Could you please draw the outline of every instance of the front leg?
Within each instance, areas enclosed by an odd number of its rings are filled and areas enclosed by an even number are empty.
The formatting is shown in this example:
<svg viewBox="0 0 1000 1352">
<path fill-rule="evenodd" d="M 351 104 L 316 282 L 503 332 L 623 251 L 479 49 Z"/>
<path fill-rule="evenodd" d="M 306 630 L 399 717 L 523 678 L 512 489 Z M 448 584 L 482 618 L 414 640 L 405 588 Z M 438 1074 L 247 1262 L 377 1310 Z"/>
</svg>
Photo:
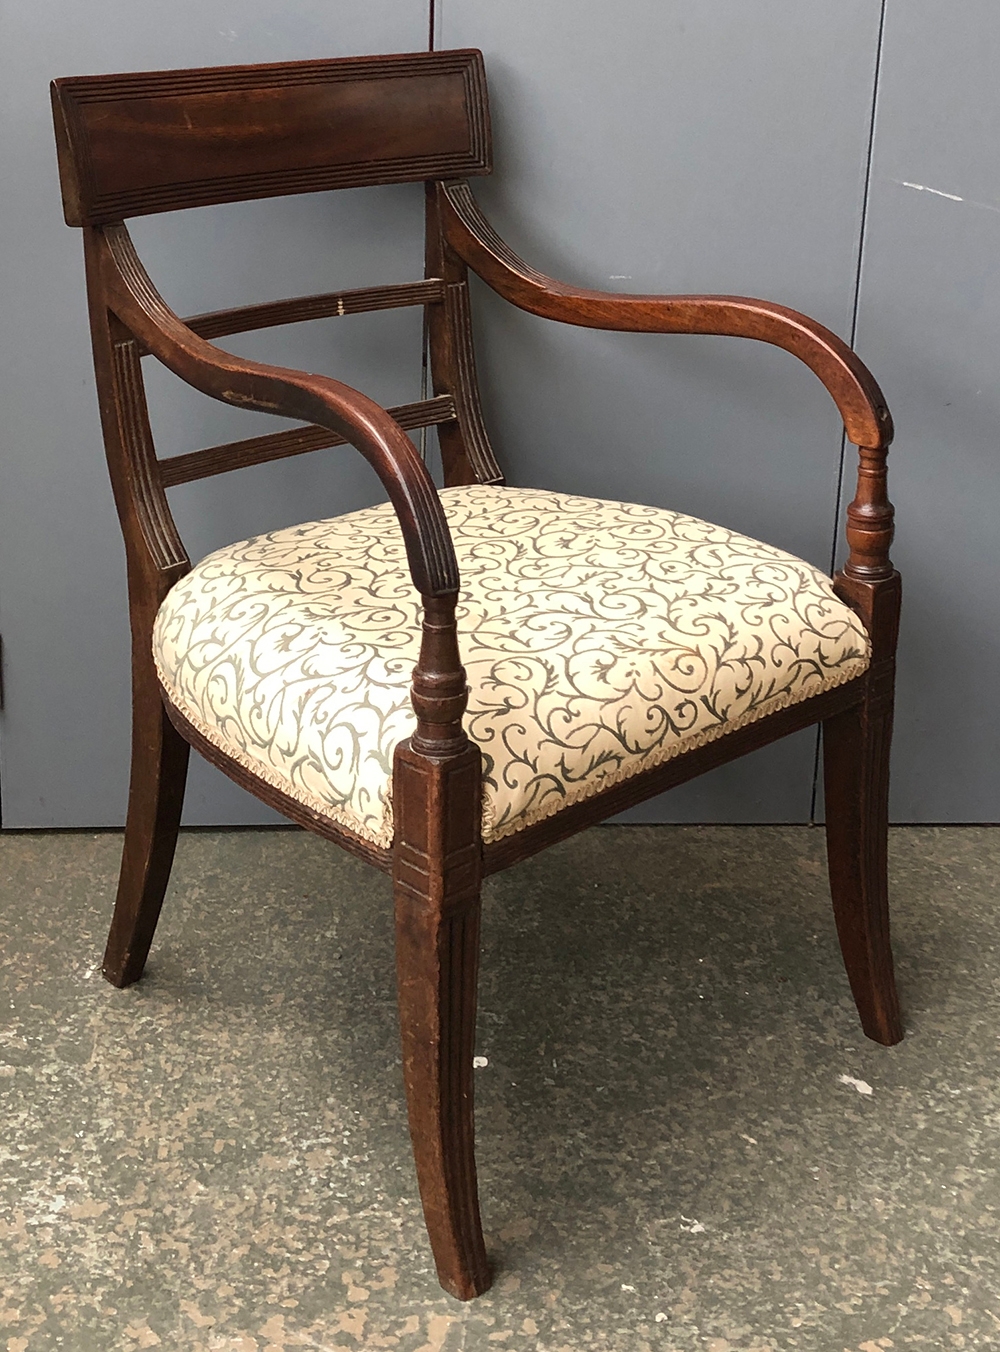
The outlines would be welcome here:
<svg viewBox="0 0 1000 1352">
<path fill-rule="evenodd" d="M 861 447 L 857 493 L 847 510 L 847 535 L 850 551 L 844 570 L 834 578 L 835 591 L 862 617 L 871 639 L 871 659 L 861 704 L 825 722 L 823 730 L 827 839 L 831 889 L 840 944 L 854 997 L 866 1036 L 889 1046 L 903 1038 L 890 941 L 887 863 L 889 758 L 892 731 L 895 664 L 901 594 L 900 579 L 889 558 L 895 515 L 887 494 L 886 449 Z"/>
<path fill-rule="evenodd" d="M 889 1047 L 903 1038 L 890 937 L 887 854 L 889 762 L 893 708 L 893 671 L 891 662 L 883 662 L 868 678 L 862 703 L 824 722 L 823 737 L 828 866 L 835 919 L 844 962 L 864 1032 L 871 1039 Z"/>
<path fill-rule="evenodd" d="M 468 698 L 454 634 L 454 603 L 425 597 L 424 644 L 414 679 L 413 700 L 418 717 L 417 734 L 396 749 L 393 779 L 395 830 L 393 878 L 396 922 L 397 977 L 404 1076 L 416 1170 L 425 1219 L 442 1288 L 466 1301 L 484 1292 L 491 1282 L 480 1222 L 474 1147 L 473 1082 L 482 871 L 480 751 L 466 738 L 460 721 Z"/>
</svg>

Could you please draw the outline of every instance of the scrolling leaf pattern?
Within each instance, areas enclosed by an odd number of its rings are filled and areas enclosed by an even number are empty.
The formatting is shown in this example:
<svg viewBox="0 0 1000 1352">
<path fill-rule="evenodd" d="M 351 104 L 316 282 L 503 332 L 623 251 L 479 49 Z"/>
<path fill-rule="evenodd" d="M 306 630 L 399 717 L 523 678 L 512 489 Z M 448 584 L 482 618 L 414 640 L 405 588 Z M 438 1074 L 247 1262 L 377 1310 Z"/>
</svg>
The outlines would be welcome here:
<svg viewBox="0 0 1000 1352">
<path fill-rule="evenodd" d="M 858 616 L 834 595 L 829 578 L 806 562 L 735 532 L 673 511 L 529 489 L 474 484 L 441 491 L 460 566 L 459 635 L 471 692 L 465 727 L 484 753 L 484 839 L 499 839 L 633 774 L 861 674 L 869 664 L 869 640 Z M 389 504 L 303 524 L 237 543 L 210 555 L 172 588 L 157 618 L 153 644 L 160 679 L 171 701 L 206 738 L 262 778 L 370 841 L 387 847 L 392 841 L 391 779 L 394 747 L 415 728 L 408 688 L 419 645 L 420 601 L 408 574 L 402 537 Z"/>
</svg>

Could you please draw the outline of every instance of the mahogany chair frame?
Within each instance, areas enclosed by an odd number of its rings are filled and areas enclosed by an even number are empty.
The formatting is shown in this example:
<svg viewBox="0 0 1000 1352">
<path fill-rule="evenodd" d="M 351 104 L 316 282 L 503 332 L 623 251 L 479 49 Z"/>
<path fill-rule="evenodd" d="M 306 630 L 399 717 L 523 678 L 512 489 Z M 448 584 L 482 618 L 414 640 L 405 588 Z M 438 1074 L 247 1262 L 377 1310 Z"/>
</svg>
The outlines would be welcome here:
<svg viewBox="0 0 1000 1352">
<path fill-rule="evenodd" d="M 532 270 L 502 242 L 479 211 L 465 178 L 491 172 L 489 116 L 482 54 L 468 50 L 63 79 L 53 84 L 53 109 L 66 221 L 83 229 L 97 385 L 108 462 L 126 547 L 132 636 L 133 726 L 131 781 L 120 883 L 102 971 L 118 987 L 141 977 L 164 896 L 177 838 L 190 746 L 285 816 L 393 875 L 403 1068 L 420 1195 L 441 1284 L 460 1300 L 480 1294 L 490 1283 L 479 1213 L 474 1154 L 472 1074 L 482 878 L 657 793 L 813 723 L 822 723 L 830 881 L 837 931 L 864 1033 L 887 1046 L 902 1037 L 890 946 L 886 874 L 887 796 L 900 580 L 888 557 L 894 516 L 886 490 L 886 456 L 893 425 L 882 394 L 866 368 L 839 337 L 797 312 L 759 300 L 726 296 L 620 295 L 571 287 Z M 857 494 L 847 509 L 849 558 L 834 580 L 835 593 L 860 615 L 872 640 L 872 661 L 867 673 L 658 766 L 484 848 L 479 817 L 481 754 L 462 728 L 468 694 L 456 630 L 457 562 L 437 491 L 406 430 L 437 426 L 446 484 L 504 483 L 479 408 L 469 306 L 469 269 L 514 306 L 556 321 L 604 330 L 732 335 L 777 345 L 807 364 L 829 392 L 860 455 Z M 158 684 L 151 651 L 153 619 L 169 588 L 191 568 L 167 503 L 167 489 L 183 482 L 347 442 L 373 465 L 398 515 L 412 579 L 424 602 L 422 643 L 411 689 L 417 730 L 396 749 L 393 782 L 395 837 L 390 849 L 379 849 L 261 780 L 198 735 Z M 162 301 L 136 255 L 124 222 L 127 217 L 227 201 L 403 181 L 426 182 L 426 275 L 422 281 L 313 296 L 180 319 Z M 389 410 L 334 379 L 240 359 L 209 340 L 252 329 L 410 304 L 425 307 L 434 397 Z M 305 426 L 161 460 L 155 455 L 140 364 L 149 353 L 197 389 L 223 402 L 297 419 Z"/>
</svg>

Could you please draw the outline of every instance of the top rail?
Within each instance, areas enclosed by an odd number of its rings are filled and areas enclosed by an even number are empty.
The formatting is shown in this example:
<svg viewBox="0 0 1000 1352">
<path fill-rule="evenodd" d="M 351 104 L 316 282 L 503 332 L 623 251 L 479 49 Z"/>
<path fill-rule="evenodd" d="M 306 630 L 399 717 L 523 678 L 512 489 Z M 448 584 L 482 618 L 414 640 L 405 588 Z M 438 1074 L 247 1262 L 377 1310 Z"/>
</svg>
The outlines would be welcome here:
<svg viewBox="0 0 1000 1352">
<path fill-rule="evenodd" d="M 344 188 L 490 173 L 491 153 L 488 102 L 482 53 L 471 49 L 62 78 L 52 84 L 52 98 L 65 220 L 75 226 L 115 223 L 130 217 L 227 202 Z"/>
</svg>

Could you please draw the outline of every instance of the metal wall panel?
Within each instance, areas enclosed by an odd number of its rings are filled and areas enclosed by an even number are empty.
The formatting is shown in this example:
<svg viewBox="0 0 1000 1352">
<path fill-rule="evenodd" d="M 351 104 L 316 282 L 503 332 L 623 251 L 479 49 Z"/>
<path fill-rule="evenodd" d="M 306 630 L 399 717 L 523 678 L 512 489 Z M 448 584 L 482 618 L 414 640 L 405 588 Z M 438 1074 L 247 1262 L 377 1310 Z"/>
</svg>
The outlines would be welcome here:
<svg viewBox="0 0 1000 1352">
<path fill-rule="evenodd" d="M 572 0 L 440 0 L 439 46 L 477 45 L 485 51 L 493 99 L 497 177 L 473 185 L 478 199 L 516 250 L 539 267 L 585 285 L 633 291 L 709 291 L 759 295 L 799 308 L 849 338 L 853 310 L 880 10 L 871 0 L 777 0 L 766 6 L 714 0 L 694 6 L 675 0 L 635 0 L 626 6 L 580 5 Z M 741 340 L 586 333 L 522 315 L 487 293 L 478 296 L 478 346 L 490 426 L 511 481 L 671 506 L 757 535 L 829 568 L 841 434 L 836 412 L 816 378 L 785 353 Z M 807 732 L 685 786 L 630 815 L 645 820 L 800 821 L 808 818 L 816 736 Z"/>
<path fill-rule="evenodd" d="M 0 624 L 5 650 L 6 707 L 0 728 L 1 776 L 5 826 L 120 825 L 126 799 L 129 737 L 128 636 L 123 552 L 103 459 L 88 339 L 80 234 L 62 223 L 47 86 L 53 76 L 419 49 L 427 45 L 427 0 L 292 0 L 280 6 L 260 0 L 112 0 L 4 7 L 2 288 L 0 390 L 3 491 L 0 501 Z M 422 276 L 422 189 L 408 186 L 213 208 L 135 221 L 136 243 L 169 302 L 183 313 L 376 281 L 405 280 Z M 345 447 L 173 490 L 181 529 L 193 557 L 259 529 L 350 509 L 383 495 L 359 455 Z M 234 351 L 335 374 L 389 403 L 420 397 L 420 312 L 408 310 L 223 339 Z M 181 451 L 279 426 L 274 420 L 221 407 L 164 374 L 152 380 L 153 427 L 166 430 L 162 451 Z M 189 822 L 230 822 L 280 820 L 195 756 L 188 798 Z"/>
<path fill-rule="evenodd" d="M 498 177 L 474 188 L 500 229 L 531 262 L 582 283 L 630 290 L 731 291 L 762 295 L 807 310 L 847 338 L 851 334 L 881 8 L 870 0 L 748 7 L 735 0 L 635 0 L 628 6 L 438 0 L 437 45 L 484 48 L 493 96 Z M 422 48 L 427 38 L 425 0 L 378 0 L 363 7 L 298 0 L 277 9 L 258 0 L 60 6 L 46 0 L 5 14 L 3 156 L 7 192 L 2 221 L 0 603 L 7 708 L 0 716 L 0 783 L 7 826 L 110 825 L 122 820 L 127 776 L 127 630 L 122 553 L 102 459 L 86 329 L 79 236 L 62 225 L 45 85 L 52 75 Z M 884 386 L 899 426 L 891 480 L 900 526 L 895 555 L 906 580 L 892 805 L 896 820 L 996 820 L 1000 815 L 1000 734 L 992 717 L 998 660 L 997 386 L 1000 214 L 1000 101 L 994 77 L 1000 50 L 1000 20 L 986 0 L 946 11 L 929 0 L 888 0 L 859 310 L 859 349 Z M 827 567 L 833 538 L 840 433 L 835 412 L 813 377 L 785 354 L 735 340 L 590 334 L 521 316 L 478 287 L 478 343 L 490 425 L 511 480 L 671 505 L 764 537 Z M 419 189 L 400 188 L 218 208 L 135 223 L 137 244 L 180 311 L 420 274 Z M 381 495 L 367 467 L 347 448 L 173 491 L 192 556 L 265 526 L 351 508 Z M 390 403 L 417 397 L 420 315 L 411 311 L 227 339 L 236 351 L 335 373 Z M 701 779 L 634 814 L 649 820 L 804 820 L 809 808 L 814 739 L 806 733 Z M 171 451 L 254 432 L 256 416 L 221 408 L 160 375 L 152 380 L 151 406 Z M 198 761 L 188 798 L 191 822 L 272 821 L 273 816 Z"/>
<path fill-rule="evenodd" d="M 904 583 L 891 810 L 895 821 L 1000 821 L 1000 528 L 1000 84 L 1000 9 L 989 0 L 946 6 L 926 0 L 888 0 L 859 312 L 858 351 L 877 372 L 896 416 L 897 440 L 890 461 L 890 490 L 897 509 L 897 536 L 893 554 Z"/>
</svg>

